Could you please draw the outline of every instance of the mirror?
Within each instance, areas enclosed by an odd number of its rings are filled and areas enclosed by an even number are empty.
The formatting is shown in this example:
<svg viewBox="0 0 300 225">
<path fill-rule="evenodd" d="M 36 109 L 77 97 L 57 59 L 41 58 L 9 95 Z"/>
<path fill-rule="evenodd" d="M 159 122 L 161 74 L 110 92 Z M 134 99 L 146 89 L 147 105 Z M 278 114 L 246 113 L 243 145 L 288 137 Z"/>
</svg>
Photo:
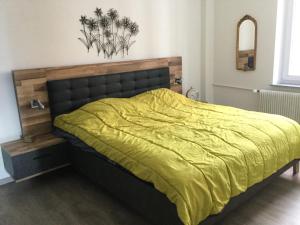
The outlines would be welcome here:
<svg viewBox="0 0 300 225">
<path fill-rule="evenodd" d="M 257 24 L 256 20 L 252 17 L 248 15 L 245 15 L 239 22 L 237 28 L 237 37 L 236 58 L 236 66 L 237 70 L 250 71 L 254 71 L 256 67 L 256 63 L 257 41 Z"/>
</svg>

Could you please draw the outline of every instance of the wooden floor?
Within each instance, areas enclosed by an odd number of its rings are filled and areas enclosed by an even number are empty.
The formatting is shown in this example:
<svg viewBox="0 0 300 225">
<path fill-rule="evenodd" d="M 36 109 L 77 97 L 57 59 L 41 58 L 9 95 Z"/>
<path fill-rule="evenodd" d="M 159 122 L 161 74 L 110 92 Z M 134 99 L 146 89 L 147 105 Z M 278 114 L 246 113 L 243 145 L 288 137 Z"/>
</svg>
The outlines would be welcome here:
<svg viewBox="0 0 300 225">
<path fill-rule="evenodd" d="M 6 185 L 0 187 L 0 225 L 150 225 L 149 223 L 116 200 L 100 189 L 88 180 L 69 169 L 65 169 L 17 184 L 13 183 Z M 289 171 L 281 177 L 277 179 L 254 198 L 228 216 L 220 225 L 300 225 L 300 176 L 292 177 Z"/>
</svg>

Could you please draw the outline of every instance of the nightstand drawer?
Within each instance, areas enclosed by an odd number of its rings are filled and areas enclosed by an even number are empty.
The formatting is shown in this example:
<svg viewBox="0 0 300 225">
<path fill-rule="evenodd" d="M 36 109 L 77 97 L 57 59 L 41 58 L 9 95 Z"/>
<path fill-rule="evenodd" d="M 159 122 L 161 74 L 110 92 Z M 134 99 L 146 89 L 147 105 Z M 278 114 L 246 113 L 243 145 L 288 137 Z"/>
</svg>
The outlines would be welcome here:
<svg viewBox="0 0 300 225">
<path fill-rule="evenodd" d="M 43 148 L 15 155 L 11 155 L 3 148 L 3 154 L 4 164 L 6 169 L 15 180 L 20 180 L 29 177 L 37 175 L 46 171 L 60 167 L 69 163 L 68 150 L 68 143 L 64 142 L 58 144 Z"/>
<path fill-rule="evenodd" d="M 37 173 L 39 173 L 62 165 L 68 163 L 67 148 L 67 144 L 63 143 L 49 147 L 45 149 L 41 149 L 21 155 L 19 155 L 13 158 L 14 172 L 14 178 L 16 180 L 31 176 Z"/>
</svg>

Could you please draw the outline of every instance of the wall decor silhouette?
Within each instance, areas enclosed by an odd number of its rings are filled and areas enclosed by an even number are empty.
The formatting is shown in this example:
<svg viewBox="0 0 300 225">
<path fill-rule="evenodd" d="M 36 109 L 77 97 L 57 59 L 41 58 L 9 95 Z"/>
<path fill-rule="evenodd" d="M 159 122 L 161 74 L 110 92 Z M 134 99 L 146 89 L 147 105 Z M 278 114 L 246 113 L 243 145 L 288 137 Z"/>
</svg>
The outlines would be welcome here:
<svg viewBox="0 0 300 225">
<path fill-rule="evenodd" d="M 120 18 L 118 11 L 112 8 L 107 11 L 107 13 L 104 13 L 101 8 L 97 8 L 94 12 L 94 17 L 88 18 L 84 15 L 81 16 L 80 20 L 79 20 L 82 26 L 81 32 L 84 37 L 82 38 L 78 38 L 85 46 L 89 52 L 92 47 L 96 49 L 99 56 L 102 52 L 105 58 L 111 59 L 114 55 L 121 54 L 123 57 L 128 54 L 129 50 L 136 41 L 131 39 L 139 33 L 139 27 L 137 23 L 132 21 L 129 17 L 124 17 Z"/>
</svg>

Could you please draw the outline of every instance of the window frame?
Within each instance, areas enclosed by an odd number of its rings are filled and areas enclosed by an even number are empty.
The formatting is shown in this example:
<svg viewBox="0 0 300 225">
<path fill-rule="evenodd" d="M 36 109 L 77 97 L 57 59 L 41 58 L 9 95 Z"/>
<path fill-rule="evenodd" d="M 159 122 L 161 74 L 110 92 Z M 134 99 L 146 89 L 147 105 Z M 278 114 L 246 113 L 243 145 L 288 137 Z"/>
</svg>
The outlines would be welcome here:
<svg viewBox="0 0 300 225">
<path fill-rule="evenodd" d="M 284 1 L 283 6 L 284 7 L 282 16 L 283 18 L 281 32 L 281 40 L 279 44 L 280 46 L 279 66 L 278 70 L 279 74 L 276 84 L 293 85 L 300 85 L 300 76 L 295 76 L 289 75 L 290 53 L 291 50 L 292 32 L 294 5 L 294 0 L 282 0 Z M 280 5 L 277 6 L 280 7 Z M 278 19 L 277 22 L 278 24 Z"/>
</svg>

